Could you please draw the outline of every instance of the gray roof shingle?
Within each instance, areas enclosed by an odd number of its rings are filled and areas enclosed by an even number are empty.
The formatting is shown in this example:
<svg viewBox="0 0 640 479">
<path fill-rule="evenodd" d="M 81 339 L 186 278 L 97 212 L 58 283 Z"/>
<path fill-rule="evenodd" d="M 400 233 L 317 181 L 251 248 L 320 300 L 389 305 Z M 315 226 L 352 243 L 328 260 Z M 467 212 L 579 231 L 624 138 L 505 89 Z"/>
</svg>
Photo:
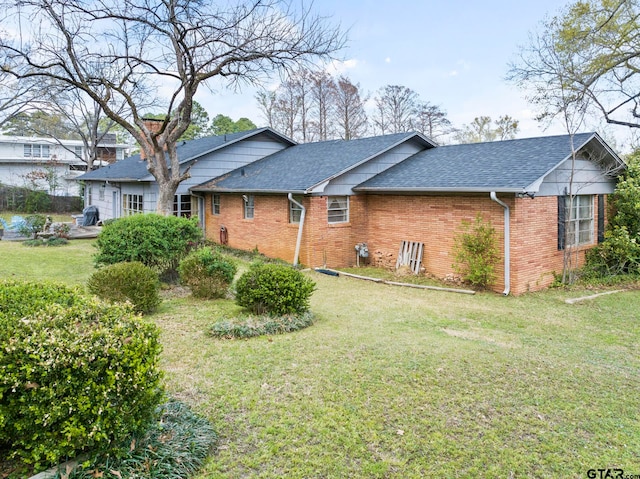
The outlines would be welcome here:
<svg viewBox="0 0 640 479">
<path fill-rule="evenodd" d="M 374 137 L 351 140 L 335 140 L 295 145 L 245 166 L 213 180 L 193 188 L 194 191 L 260 191 L 283 192 L 304 192 L 317 185 L 333 178 L 409 139 L 416 139 L 426 146 L 434 146 L 427 139 L 416 133 L 399 133 Z"/>
<path fill-rule="evenodd" d="M 444 146 L 422 151 L 355 187 L 355 191 L 472 191 L 485 192 L 492 191 L 515 192 L 522 191 L 558 166 L 561 162 L 570 157 L 572 152 L 569 135 L 561 135 L 491 142 Z M 574 147 L 577 151 L 593 138 L 597 136 L 594 132 L 573 135 Z"/>
</svg>

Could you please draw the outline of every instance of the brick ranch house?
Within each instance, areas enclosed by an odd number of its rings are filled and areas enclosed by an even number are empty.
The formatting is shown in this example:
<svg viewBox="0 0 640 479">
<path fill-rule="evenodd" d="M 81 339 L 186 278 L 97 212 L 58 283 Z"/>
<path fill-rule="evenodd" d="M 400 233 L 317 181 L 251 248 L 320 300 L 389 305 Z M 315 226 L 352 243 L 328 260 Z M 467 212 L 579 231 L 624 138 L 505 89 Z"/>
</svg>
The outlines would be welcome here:
<svg viewBox="0 0 640 479">
<path fill-rule="evenodd" d="M 472 222 L 478 213 L 496 229 L 501 258 L 494 289 L 505 294 L 517 294 L 546 288 L 562 270 L 565 240 L 579 251 L 579 259 L 604 236 L 606 196 L 613 192 L 617 175 L 625 164 L 597 133 L 587 133 L 439 147 L 419 133 L 405 133 L 347 141 L 339 140 L 289 146 L 190 188 L 191 195 L 204 199 L 203 225 L 207 238 L 246 250 L 257 249 L 264 254 L 312 267 L 342 267 L 354 265 L 357 260 L 355 244 L 366 243 L 374 261 L 394 265 L 401 241 L 423 242 L 422 266 L 427 273 L 442 277 L 452 273 L 454 239 L 464 221 Z M 567 200 L 569 195 L 575 196 L 572 205 Z"/>
</svg>

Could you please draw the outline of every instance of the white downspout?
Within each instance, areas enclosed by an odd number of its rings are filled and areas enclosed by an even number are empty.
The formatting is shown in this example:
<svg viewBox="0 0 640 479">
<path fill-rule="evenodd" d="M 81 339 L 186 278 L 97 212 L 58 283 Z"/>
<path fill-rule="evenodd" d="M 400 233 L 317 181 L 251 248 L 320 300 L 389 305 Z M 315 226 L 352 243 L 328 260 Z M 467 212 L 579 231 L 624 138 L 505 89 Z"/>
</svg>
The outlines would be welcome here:
<svg viewBox="0 0 640 479">
<path fill-rule="evenodd" d="M 288 193 L 288 200 L 294 204 L 301 209 L 301 213 L 298 231 L 295 250 L 293 264 L 295 267 L 298 263 L 299 256 L 301 244 L 302 235 L 304 223 L 306 210 L 302 204 L 293 199 L 292 193 Z"/>
<path fill-rule="evenodd" d="M 496 194 L 493 190 L 490 194 L 490 198 L 504 208 L 504 275 L 505 289 L 502 295 L 507 296 L 510 292 L 510 210 L 508 205 L 497 198 Z"/>
</svg>

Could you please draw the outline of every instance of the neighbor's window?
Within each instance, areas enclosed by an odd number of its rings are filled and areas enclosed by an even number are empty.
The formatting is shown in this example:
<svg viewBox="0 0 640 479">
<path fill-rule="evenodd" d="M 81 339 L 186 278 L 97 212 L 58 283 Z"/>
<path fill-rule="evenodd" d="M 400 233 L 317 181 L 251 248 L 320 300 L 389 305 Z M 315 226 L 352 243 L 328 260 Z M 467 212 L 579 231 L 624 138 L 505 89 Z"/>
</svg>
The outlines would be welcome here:
<svg viewBox="0 0 640 479">
<path fill-rule="evenodd" d="M 244 218 L 247 219 L 253 219 L 254 217 L 255 204 L 254 195 L 243 195 L 244 209 Z"/>
<path fill-rule="evenodd" d="M 220 195 L 218 194 L 213 194 L 212 197 L 212 214 L 215 215 L 219 215 L 220 213 Z"/>
<path fill-rule="evenodd" d="M 192 213 L 191 206 L 191 195 L 175 195 L 174 198 L 173 208 L 173 212 L 174 216 L 190 218 Z"/>
<path fill-rule="evenodd" d="M 129 216 L 135 214 L 139 214 L 143 213 L 143 195 L 123 194 L 123 201 L 122 206 L 123 212 L 123 216 Z"/>
<path fill-rule="evenodd" d="M 300 223 L 301 216 L 302 210 L 296 203 L 289 201 L 289 223 L 296 223 L 294 224 Z M 293 198 L 297 203 L 302 204 L 302 196 L 298 195 L 294 195 Z"/>
<path fill-rule="evenodd" d="M 348 196 L 336 196 L 334 197 L 328 197 L 327 203 L 328 205 L 328 222 L 331 223 L 349 222 L 349 200 Z"/>
<path fill-rule="evenodd" d="M 74 146 L 74 153 L 77 158 L 81 159 L 83 158 L 82 154 L 82 150 L 83 150 L 82 146 Z"/>
<path fill-rule="evenodd" d="M 593 195 L 579 195 L 574 197 L 570 203 L 570 197 L 564 197 L 564 222 L 566 226 L 566 240 L 567 246 L 575 246 L 589 244 L 593 243 L 594 223 Z"/>
<path fill-rule="evenodd" d="M 24 157 L 45 158 L 49 158 L 49 145 L 24 144 Z"/>
</svg>

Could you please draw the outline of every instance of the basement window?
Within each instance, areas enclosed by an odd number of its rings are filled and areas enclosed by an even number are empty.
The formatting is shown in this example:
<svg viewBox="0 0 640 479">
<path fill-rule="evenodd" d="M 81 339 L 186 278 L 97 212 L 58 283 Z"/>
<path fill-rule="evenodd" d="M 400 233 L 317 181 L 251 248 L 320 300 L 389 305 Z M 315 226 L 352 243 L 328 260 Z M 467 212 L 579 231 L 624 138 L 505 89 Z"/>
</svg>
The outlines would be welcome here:
<svg viewBox="0 0 640 479">
<path fill-rule="evenodd" d="M 349 221 L 349 200 L 348 196 L 334 196 L 332 197 L 328 197 L 327 201 L 328 209 L 328 223 L 343 223 Z"/>
</svg>

